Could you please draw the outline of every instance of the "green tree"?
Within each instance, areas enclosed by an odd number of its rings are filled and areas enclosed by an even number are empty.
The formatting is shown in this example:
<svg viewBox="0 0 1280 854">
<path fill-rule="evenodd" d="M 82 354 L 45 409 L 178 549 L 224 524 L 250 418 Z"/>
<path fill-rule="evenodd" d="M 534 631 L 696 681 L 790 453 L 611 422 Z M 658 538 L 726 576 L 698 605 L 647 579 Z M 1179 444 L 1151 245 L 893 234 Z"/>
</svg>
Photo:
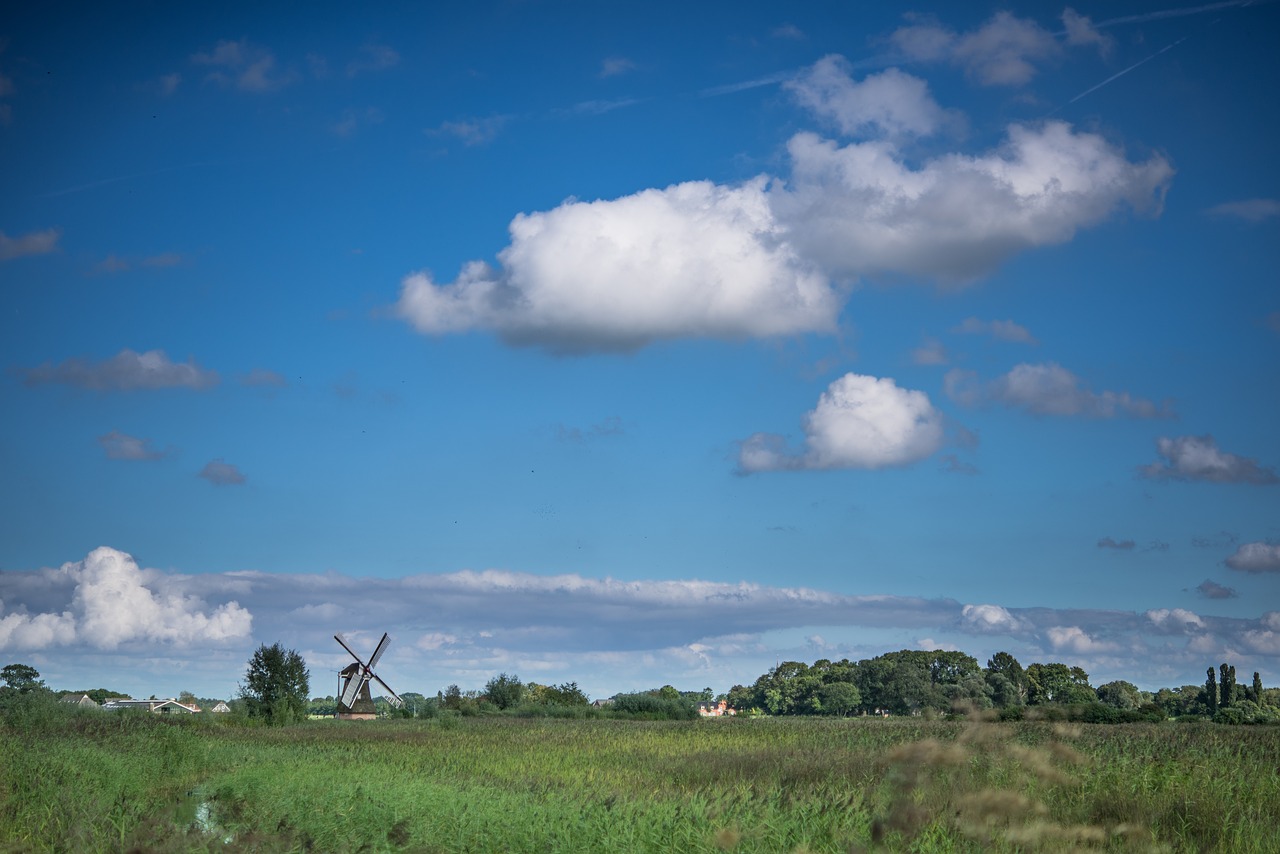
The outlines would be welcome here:
<svg viewBox="0 0 1280 854">
<path fill-rule="evenodd" d="M 1255 671 L 1253 675 L 1251 697 L 1252 701 L 1259 706 L 1265 705 L 1262 683 L 1259 672 Z"/>
<path fill-rule="evenodd" d="M 308 704 L 309 672 L 301 656 L 295 650 L 287 650 L 278 643 L 271 646 L 261 645 L 249 661 L 244 683 L 240 687 L 239 693 L 250 717 L 262 717 L 270 724 L 281 725 L 305 719 Z"/>
<path fill-rule="evenodd" d="M 1100 686 L 1095 690 L 1098 701 L 1105 705 L 1120 709 L 1137 709 L 1141 704 L 1141 696 L 1137 687 L 1127 681 L 1117 680 Z"/>
<path fill-rule="evenodd" d="M 43 683 L 39 678 L 39 671 L 29 665 L 14 663 L 6 666 L 0 670 L 0 680 L 4 681 L 7 686 L 21 693 L 26 693 L 35 688 L 43 687 Z"/>
<path fill-rule="evenodd" d="M 525 696 L 525 686 L 517 676 L 502 673 L 486 682 L 484 694 L 498 709 L 507 709 L 517 707 Z"/>
<path fill-rule="evenodd" d="M 1027 702 L 1029 685 L 1025 671 L 1015 657 L 1008 653 L 1001 651 L 989 658 L 984 676 L 992 690 L 992 701 L 996 707 L 1022 706 Z"/>
<path fill-rule="evenodd" d="M 1081 667 L 1069 667 L 1063 663 L 1035 664 L 1027 666 L 1026 673 L 1030 685 L 1028 700 L 1028 704 L 1046 704 L 1093 703 L 1098 699 L 1088 680 L 1088 675 Z"/>
<path fill-rule="evenodd" d="M 821 703 L 821 708 L 825 714 L 840 716 L 846 716 L 856 711 L 861 702 L 861 697 L 856 686 L 849 682 L 833 682 L 822 685 L 818 692 Z"/>
<path fill-rule="evenodd" d="M 1208 713 L 1211 717 L 1215 715 L 1218 709 L 1218 691 L 1215 673 L 1213 666 L 1207 669 L 1207 679 L 1205 685 L 1206 703 Z"/>
</svg>

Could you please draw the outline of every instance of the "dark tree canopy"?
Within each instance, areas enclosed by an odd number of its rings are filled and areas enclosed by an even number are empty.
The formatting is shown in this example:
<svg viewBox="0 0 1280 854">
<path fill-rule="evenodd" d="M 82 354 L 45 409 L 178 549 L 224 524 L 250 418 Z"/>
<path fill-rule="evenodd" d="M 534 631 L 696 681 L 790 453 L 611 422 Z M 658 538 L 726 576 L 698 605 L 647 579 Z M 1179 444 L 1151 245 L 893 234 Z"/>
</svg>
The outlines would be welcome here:
<svg viewBox="0 0 1280 854">
<path fill-rule="evenodd" d="M 261 717 L 273 724 L 284 724 L 306 719 L 309 689 L 309 673 L 304 661 L 296 651 L 285 649 L 277 642 L 270 647 L 261 645 L 249 662 L 244 684 L 240 687 L 240 697 L 244 700 L 247 712 L 252 717 Z"/>
<path fill-rule="evenodd" d="M 486 683 L 484 691 L 485 696 L 500 709 L 514 708 L 524 699 L 525 687 L 518 676 L 503 673 L 491 679 Z"/>
<path fill-rule="evenodd" d="M 39 679 L 39 672 L 33 667 L 24 664 L 14 663 L 6 666 L 0 670 L 0 679 L 9 687 L 24 693 L 34 688 L 41 687 L 43 683 Z"/>
</svg>

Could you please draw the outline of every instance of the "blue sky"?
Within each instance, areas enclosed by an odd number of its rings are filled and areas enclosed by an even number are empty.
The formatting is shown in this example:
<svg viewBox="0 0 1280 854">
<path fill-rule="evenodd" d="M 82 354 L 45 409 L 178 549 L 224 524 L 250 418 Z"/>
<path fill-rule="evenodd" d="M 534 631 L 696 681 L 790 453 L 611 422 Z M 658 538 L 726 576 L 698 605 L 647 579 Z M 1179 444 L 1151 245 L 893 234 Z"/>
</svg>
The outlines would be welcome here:
<svg viewBox="0 0 1280 854">
<path fill-rule="evenodd" d="M 320 695 L 347 656 L 330 637 L 342 630 L 357 648 L 392 632 L 382 675 L 401 692 L 479 687 L 499 671 L 546 683 L 577 681 L 592 697 L 664 684 L 725 691 L 784 659 L 863 658 L 902 648 L 941 648 L 1083 665 L 1097 684 L 1122 677 L 1147 688 L 1196 682 L 1221 660 L 1280 679 L 1280 287 L 1280 188 L 1272 91 L 1280 3 L 1047 5 L 705 4 L 697 7 L 514 2 L 297 13 L 256 9 L 18 10 L 0 26 L 0 408 L 0 658 L 33 664 L 56 687 L 230 696 L 256 644 L 279 641 L 304 653 Z"/>
</svg>

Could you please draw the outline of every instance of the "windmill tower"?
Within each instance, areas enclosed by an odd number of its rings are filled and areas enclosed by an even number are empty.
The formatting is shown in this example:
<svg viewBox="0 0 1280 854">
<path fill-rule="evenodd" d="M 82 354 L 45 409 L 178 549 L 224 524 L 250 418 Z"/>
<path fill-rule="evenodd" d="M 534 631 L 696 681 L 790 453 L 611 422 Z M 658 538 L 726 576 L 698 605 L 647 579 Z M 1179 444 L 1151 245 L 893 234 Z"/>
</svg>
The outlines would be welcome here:
<svg viewBox="0 0 1280 854">
<path fill-rule="evenodd" d="M 402 707 L 405 702 L 373 670 L 389 643 L 389 635 L 384 633 L 367 664 L 351 649 L 340 635 L 335 635 L 335 640 L 356 660 L 339 672 L 339 694 L 336 717 L 340 719 L 369 720 L 377 717 L 369 686 L 370 680 L 375 680 L 388 692 L 387 700 L 396 708 Z"/>
</svg>

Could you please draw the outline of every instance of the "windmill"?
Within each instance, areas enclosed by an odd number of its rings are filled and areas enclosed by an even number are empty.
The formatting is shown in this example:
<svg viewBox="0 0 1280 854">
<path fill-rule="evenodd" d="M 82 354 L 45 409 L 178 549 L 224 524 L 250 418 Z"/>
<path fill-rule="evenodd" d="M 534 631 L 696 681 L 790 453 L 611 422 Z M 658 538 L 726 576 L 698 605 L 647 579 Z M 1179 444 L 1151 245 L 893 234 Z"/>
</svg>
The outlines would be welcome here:
<svg viewBox="0 0 1280 854">
<path fill-rule="evenodd" d="M 370 680 L 375 680 L 388 692 L 387 700 L 396 708 L 402 707 L 404 702 L 373 670 L 389 643 L 389 635 L 384 633 L 367 664 L 349 647 L 340 634 L 334 636 L 338 643 L 355 659 L 355 663 L 349 665 L 339 673 L 339 696 L 336 716 L 341 719 L 374 719 L 376 713 L 369 687 Z"/>
</svg>

